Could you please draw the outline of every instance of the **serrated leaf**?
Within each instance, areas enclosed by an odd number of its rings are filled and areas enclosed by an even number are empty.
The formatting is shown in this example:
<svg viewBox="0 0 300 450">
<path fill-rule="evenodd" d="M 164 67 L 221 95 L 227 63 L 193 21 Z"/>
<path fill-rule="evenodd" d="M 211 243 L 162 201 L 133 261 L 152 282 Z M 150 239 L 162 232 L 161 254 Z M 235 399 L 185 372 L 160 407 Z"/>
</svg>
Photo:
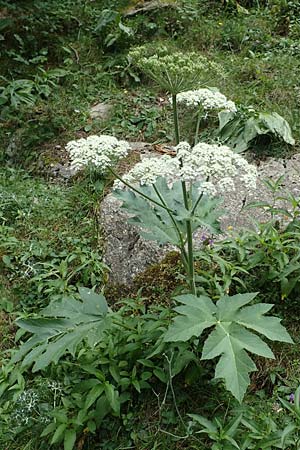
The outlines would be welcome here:
<svg viewBox="0 0 300 450">
<path fill-rule="evenodd" d="M 249 306 L 244 308 L 236 314 L 236 321 L 245 327 L 250 328 L 264 335 L 271 340 L 290 343 L 294 343 L 290 336 L 286 330 L 281 324 L 281 319 L 274 317 L 262 316 L 271 309 L 273 305 L 267 304 L 256 304 L 258 305 Z"/>
<path fill-rule="evenodd" d="M 285 329 L 280 323 L 280 318 L 264 316 L 273 306 L 268 304 L 258 304 L 250 306 L 246 306 L 256 297 L 256 293 L 236 294 L 231 297 L 226 295 L 221 297 L 215 306 L 209 297 L 202 296 L 185 295 L 174 298 L 182 304 L 174 309 L 180 315 L 175 317 L 164 337 L 164 341 L 186 341 L 194 337 L 199 337 L 206 328 L 215 327 L 204 343 L 201 360 L 208 360 L 220 357 L 215 370 L 215 378 L 223 379 L 228 390 L 241 402 L 250 382 L 249 374 L 257 368 L 247 352 L 253 353 L 268 358 L 274 358 L 273 352 L 263 340 L 249 329 L 259 332 L 272 340 L 277 340 L 285 342 L 293 342 Z"/>
<path fill-rule="evenodd" d="M 79 287 L 79 291 L 81 298 L 84 302 L 82 309 L 85 314 L 89 314 L 98 316 L 99 314 L 103 314 L 103 315 L 107 314 L 108 310 L 108 306 L 105 298 L 102 294 L 98 294 L 93 291 L 90 289 L 83 287 Z"/>
<path fill-rule="evenodd" d="M 192 226 L 192 232 L 201 226 L 205 227 L 216 233 L 220 231 L 219 222 L 220 211 L 216 210 L 221 200 L 217 199 L 211 199 L 205 196 L 202 198 L 192 216 L 187 210 L 184 205 L 181 182 L 175 182 L 171 188 L 169 188 L 164 178 L 159 178 L 153 187 L 147 186 L 138 187 L 140 192 L 162 205 L 162 198 L 169 211 L 172 211 L 173 220 L 171 219 L 170 214 L 165 208 L 154 204 L 132 191 L 114 191 L 114 196 L 122 201 L 122 206 L 131 217 L 126 220 L 130 223 L 137 226 L 141 235 L 146 239 L 155 240 L 162 244 L 170 243 L 180 248 L 182 244 L 182 240 L 186 241 L 186 220 L 190 217 Z M 199 184 L 195 183 L 192 195 L 192 204 L 196 204 L 199 195 L 198 190 Z M 159 191 L 160 197 L 156 194 L 155 189 Z M 175 228 L 174 221 L 177 223 Z"/>
<path fill-rule="evenodd" d="M 182 315 L 175 318 L 173 323 L 167 331 L 164 337 L 164 341 L 168 342 L 181 341 L 187 341 L 193 336 L 200 336 L 205 329 L 210 327 L 216 323 L 216 318 L 212 315 L 215 310 L 215 306 L 212 302 L 209 297 L 202 296 L 198 297 L 192 295 L 178 296 L 175 299 L 184 304 L 184 306 L 180 306 L 174 309 Z"/>
<path fill-rule="evenodd" d="M 57 363 L 60 358 L 67 352 L 74 356 L 78 346 L 82 341 L 86 340 L 89 345 L 93 346 L 101 340 L 104 333 L 111 325 L 111 317 L 106 313 L 110 312 L 105 299 L 102 295 L 97 294 L 90 290 L 85 288 L 81 288 L 80 293 L 82 301 L 68 297 L 50 304 L 47 308 L 43 309 L 41 313 L 44 317 L 38 317 L 18 320 L 17 323 L 20 327 L 34 334 L 30 339 L 21 346 L 19 350 L 14 356 L 13 361 L 16 362 L 23 359 L 23 365 L 30 365 L 34 363 L 32 370 L 35 372 L 44 369 L 51 363 Z"/>
</svg>

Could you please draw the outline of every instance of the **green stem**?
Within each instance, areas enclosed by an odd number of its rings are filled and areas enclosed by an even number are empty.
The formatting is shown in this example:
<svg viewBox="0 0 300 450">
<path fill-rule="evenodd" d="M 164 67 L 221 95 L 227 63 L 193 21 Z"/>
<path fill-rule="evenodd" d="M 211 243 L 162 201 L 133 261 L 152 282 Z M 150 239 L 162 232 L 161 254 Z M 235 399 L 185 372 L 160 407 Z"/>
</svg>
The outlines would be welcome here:
<svg viewBox="0 0 300 450">
<path fill-rule="evenodd" d="M 190 219 L 186 219 L 186 226 L 187 244 L 188 248 L 187 257 L 187 270 L 188 278 L 190 289 L 192 294 L 196 295 L 196 290 L 195 277 L 194 266 L 193 243 L 192 225 Z M 186 210 L 190 212 L 189 201 L 189 196 L 187 190 L 185 181 L 181 181 L 184 203 Z"/>
<path fill-rule="evenodd" d="M 175 141 L 176 145 L 178 145 L 180 141 L 179 123 L 178 119 L 177 102 L 177 98 L 176 94 L 172 94 L 172 100 L 173 112 L 173 116 L 175 132 Z"/>
<path fill-rule="evenodd" d="M 191 214 L 192 216 L 195 212 L 197 207 L 203 196 L 203 192 L 202 190 L 197 200 L 192 209 Z"/>
<path fill-rule="evenodd" d="M 188 279 L 190 290 L 192 294 L 196 295 L 195 275 L 194 270 L 193 242 L 192 229 L 191 220 L 187 219 L 186 222 L 186 230 L 188 250 L 187 255 L 187 263 L 185 266 L 187 271 Z M 176 94 L 172 94 L 173 117 L 174 121 L 175 135 L 175 140 L 177 146 L 180 141 L 179 125 L 177 107 L 177 103 Z M 184 204 L 184 205 L 188 212 L 190 209 L 190 201 L 185 181 L 181 182 Z"/>
<path fill-rule="evenodd" d="M 193 241 L 192 230 L 191 221 L 187 219 L 186 226 L 187 234 L 188 254 L 188 276 L 190 289 L 192 294 L 196 295 L 195 273 L 194 268 L 194 264 L 193 245 Z"/>
<path fill-rule="evenodd" d="M 199 109 L 198 117 L 197 121 L 195 134 L 194 141 L 194 146 L 197 145 L 198 141 L 199 132 L 201 120 L 202 118 L 201 112 Z"/>
</svg>

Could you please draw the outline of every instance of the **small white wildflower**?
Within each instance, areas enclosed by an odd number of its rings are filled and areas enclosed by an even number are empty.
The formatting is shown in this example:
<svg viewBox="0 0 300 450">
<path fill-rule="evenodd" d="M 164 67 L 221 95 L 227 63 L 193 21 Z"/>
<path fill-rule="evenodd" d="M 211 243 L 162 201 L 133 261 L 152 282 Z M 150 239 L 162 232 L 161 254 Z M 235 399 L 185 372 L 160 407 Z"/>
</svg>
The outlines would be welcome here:
<svg viewBox="0 0 300 450">
<path fill-rule="evenodd" d="M 206 111 L 211 110 L 225 110 L 233 112 L 237 111 L 235 103 L 231 100 L 227 100 L 226 96 L 214 89 L 204 88 L 203 89 L 184 91 L 186 92 L 180 92 L 177 96 L 177 102 L 185 105 L 188 107 L 196 108 L 200 106 Z M 172 103 L 172 98 L 169 98 L 170 102 Z"/>
<path fill-rule="evenodd" d="M 184 141 L 181 141 L 175 148 L 177 156 L 180 152 L 186 153 L 184 152 L 187 152 L 189 153 L 191 151 L 191 147 L 189 143 Z"/>
<path fill-rule="evenodd" d="M 234 180 L 230 177 L 225 177 L 218 181 L 218 189 L 220 192 L 225 191 L 234 191 L 235 189 L 235 185 Z"/>
<path fill-rule="evenodd" d="M 56 381 L 52 380 L 48 380 L 47 385 L 48 388 L 54 392 L 61 392 L 63 389 L 62 384 Z"/>
<path fill-rule="evenodd" d="M 98 168 L 101 173 L 105 173 L 107 169 L 116 163 L 119 159 L 124 157 L 128 154 L 130 147 L 126 141 L 120 141 L 113 136 L 105 135 L 98 136 L 90 136 L 87 138 L 82 138 L 76 141 L 71 141 L 66 145 L 66 149 L 69 153 L 71 164 L 71 168 L 76 171 L 80 170 L 87 166 L 91 165 Z"/>
</svg>

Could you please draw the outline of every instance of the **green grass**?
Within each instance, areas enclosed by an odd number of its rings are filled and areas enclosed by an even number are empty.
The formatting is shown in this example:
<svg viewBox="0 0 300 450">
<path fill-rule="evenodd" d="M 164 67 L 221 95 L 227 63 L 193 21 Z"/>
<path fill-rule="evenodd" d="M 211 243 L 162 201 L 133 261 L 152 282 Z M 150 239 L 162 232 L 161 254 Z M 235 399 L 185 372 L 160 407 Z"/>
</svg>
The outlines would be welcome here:
<svg viewBox="0 0 300 450">
<path fill-rule="evenodd" d="M 88 180 L 79 180 L 72 186 L 50 183 L 42 179 L 33 178 L 22 171 L 16 171 L 12 169 L 1 169 L 0 174 L 1 198 L 1 218 L 0 263 L 2 271 L 2 281 L 0 289 L 4 298 L 18 306 L 36 308 L 48 302 L 52 297 L 75 288 L 76 283 L 81 282 L 87 285 L 101 285 L 104 272 L 104 266 L 101 262 L 101 249 L 99 243 L 99 235 L 97 225 L 97 205 L 102 192 L 95 193 L 91 188 Z"/>
</svg>

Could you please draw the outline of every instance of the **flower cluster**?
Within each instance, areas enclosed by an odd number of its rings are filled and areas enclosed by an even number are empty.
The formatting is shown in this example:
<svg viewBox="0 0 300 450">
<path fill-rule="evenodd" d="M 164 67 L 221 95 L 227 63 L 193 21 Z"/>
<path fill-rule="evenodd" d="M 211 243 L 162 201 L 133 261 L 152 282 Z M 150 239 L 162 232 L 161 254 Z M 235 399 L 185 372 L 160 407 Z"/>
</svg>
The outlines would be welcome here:
<svg viewBox="0 0 300 450">
<path fill-rule="evenodd" d="M 36 410 L 38 404 L 40 399 L 37 393 L 34 390 L 30 389 L 29 390 L 22 392 L 19 396 L 16 402 L 18 408 L 14 411 L 13 418 L 16 423 L 25 425 L 29 423 L 29 421 Z"/>
<path fill-rule="evenodd" d="M 247 162 L 242 156 L 233 152 L 228 146 L 220 146 L 216 144 L 199 143 L 195 147 L 191 148 L 189 144 L 185 142 L 181 142 L 176 148 L 176 157 L 166 156 L 146 159 L 139 163 L 126 175 L 122 178 L 129 184 L 151 185 L 160 177 L 164 177 L 170 187 L 175 180 L 185 181 L 191 184 L 196 183 L 200 183 L 200 191 L 207 195 L 212 196 L 221 195 L 227 191 L 234 191 L 238 181 L 240 190 L 250 191 L 255 189 L 256 185 L 257 172 L 255 167 Z M 124 188 L 124 184 L 117 180 L 114 187 L 117 189 Z"/>
<path fill-rule="evenodd" d="M 177 51 L 173 52 L 168 48 L 164 46 L 156 48 L 147 45 L 136 48 L 129 53 L 129 56 L 138 67 L 142 71 L 160 85 L 164 89 L 168 91 L 172 94 L 177 94 L 184 89 L 189 89 L 194 86 L 199 86 L 205 84 L 207 80 L 216 77 L 224 77 L 225 75 L 223 68 L 203 55 L 193 52 L 182 53 Z"/>
<path fill-rule="evenodd" d="M 121 158 L 125 157 L 130 149 L 129 144 L 125 141 L 120 141 L 113 136 L 103 135 L 98 136 L 94 135 L 86 138 L 82 138 L 76 141 L 71 141 L 66 145 L 66 149 L 69 153 L 71 164 L 71 168 L 76 171 L 80 170 L 87 166 L 94 166 L 102 173 L 106 172 L 108 167 L 112 166 Z"/>
<path fill-rule="evenodd" d="M 180 92 L 177 96 L 177 102 L 186 105 L 187 107 L 198 108 L 200 105 L 205 111 L 217 109 L 220 110 L 225 110 L 233 112 L 237 111 L 235 103 L 231 100 L 227 100 L 226 96 L 214 89 L 204 88 L 203 89 L 184 91 L 186 92 Z M 170 103 L 172 100 L 170 97 Z"/>
<path fill-rule="evenodd" d="M 152 157 L 143 159 L 143 160 L 135 165 L 127 174 L 122 177 L 125 181 L 131 185 L 137 185 L 135 184 L 146 185 L 150 185 L 154 184 L 159 177 L 164 177 L 171 185 L 174 180 L 174 175 L 178 172 L 180 164 L 179 160 L 168 155 L 164 155 L 161 157 Z M 120 180 L 116 180 L 114 184 L 114 189 L 122 189 L 125 185 Z"/>
</svg>

